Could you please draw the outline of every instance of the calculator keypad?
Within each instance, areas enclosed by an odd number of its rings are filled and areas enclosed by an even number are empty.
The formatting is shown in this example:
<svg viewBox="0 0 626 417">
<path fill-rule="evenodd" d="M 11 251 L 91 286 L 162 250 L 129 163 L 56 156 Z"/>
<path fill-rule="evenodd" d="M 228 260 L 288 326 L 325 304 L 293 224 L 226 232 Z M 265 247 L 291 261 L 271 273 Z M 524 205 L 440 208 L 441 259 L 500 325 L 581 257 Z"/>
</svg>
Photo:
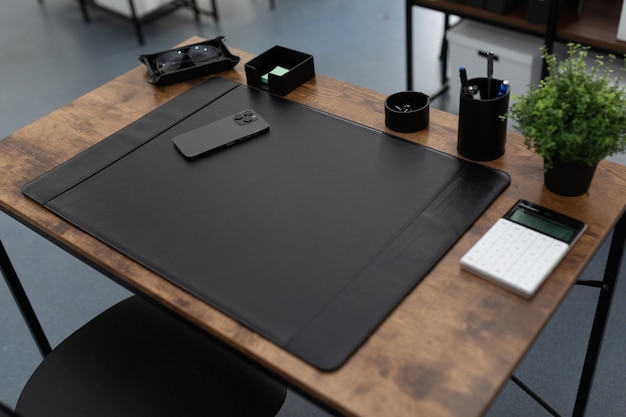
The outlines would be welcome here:
<svg viewBox="0 0 626 417">
<path fill-rule="evenodd" d="M 506 219 L 501 219 L 461 258 L 461 267 L 480 276 L 507 288 L 525 297 L 531 297 L 570 248 L 566 243 L 513 222 Z"/>
</svg>

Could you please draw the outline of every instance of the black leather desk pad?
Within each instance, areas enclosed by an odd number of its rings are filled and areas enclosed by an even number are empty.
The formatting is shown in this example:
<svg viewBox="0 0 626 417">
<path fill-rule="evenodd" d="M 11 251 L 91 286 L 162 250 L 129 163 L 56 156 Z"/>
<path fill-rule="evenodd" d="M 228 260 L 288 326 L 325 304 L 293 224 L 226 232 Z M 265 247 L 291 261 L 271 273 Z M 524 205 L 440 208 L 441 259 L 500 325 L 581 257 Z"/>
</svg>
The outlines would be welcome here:
<svg viewBox="0 0 626 417">
<path fill-rule="evenodd" d="M 507 174 L 459 159 L 218 77 L 201 84 L 24 187 L 24 193 L 64 218 L 322 370 L 336 369 L 355 351 L 510 182 Z M 185 160 L 172 145 L 172 136 L 247 108 L 255 109 L 270 125 L 271 132 L 194 161 Z"/>
</svg>

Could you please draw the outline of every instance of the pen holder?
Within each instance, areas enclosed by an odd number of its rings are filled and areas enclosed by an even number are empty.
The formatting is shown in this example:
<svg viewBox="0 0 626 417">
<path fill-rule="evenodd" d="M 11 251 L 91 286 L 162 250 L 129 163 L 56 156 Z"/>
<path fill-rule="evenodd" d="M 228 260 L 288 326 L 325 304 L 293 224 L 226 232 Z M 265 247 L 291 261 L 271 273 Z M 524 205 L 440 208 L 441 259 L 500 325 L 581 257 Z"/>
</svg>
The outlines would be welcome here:
<svg viewBox="0 0 626 417">
<path fill-rule="evenodd" d="M 488 88 L 488 78 L 475 78 L 468 81 L 468 86 L 478 86 L 478 92 L 472 96 L 470 92 L 465 94 L 461 86 L 458 125 L 458 135 L 457 150 L 465 158 L 477 161 L 488 161 L 497 159 L 504 154 L 506 141 L 507 121 L 503 116 L 508 112 L 510 93 L 510 87 L 499 97 L 498 92 L 503 80 L 491 79 L 491 89 Z"/>
</svg>

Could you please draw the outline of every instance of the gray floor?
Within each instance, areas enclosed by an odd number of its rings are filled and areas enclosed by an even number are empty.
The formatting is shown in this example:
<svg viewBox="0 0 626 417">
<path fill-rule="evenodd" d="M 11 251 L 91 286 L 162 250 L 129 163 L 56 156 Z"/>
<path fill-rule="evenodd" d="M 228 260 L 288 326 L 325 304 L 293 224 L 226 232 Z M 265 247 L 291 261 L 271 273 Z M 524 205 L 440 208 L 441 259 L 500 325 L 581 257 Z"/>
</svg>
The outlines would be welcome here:
<svg viewBox="0 0 626 417">
<path fill-rule="evenodd" d="M 222 18 L 218 24 L 208 16 L 196 25 L 189 10 L 181 10 L 145 27 L 146 45 L 140 48 L 129 23 L 94 10 L 91 24 L 84 23 L 75 0 L 46 0 L 43 7 L 34 0 L 0 0 L 0 47 L 3 53 L 0 82 L 0 138 L 5 136 L 137 65 L 137 55 L 163 50 L 195 34 L 209 38 L 226 34 L 228 44 L 257 54 L 277 44 L 314 54 L 317 72 L 389 94 L 404 89 L 404 3 L 400 0 L 277 0 L 277 9 L 269 10 L 267 0 L 218 0 Z M 129 293 L 0 212 L 0 236 L 12 257 L 53 344 L 57 343 L 90 318 Z M 596 290 L 576 286 L 515 373 L 540 393 L 563 415 L 571 414 L 579 374 L 594 307 Z M 587 416 L 626 416 L 626 399 L 620 394 L 626 391 L 624 338 L 626 334 L 625 283 L 618 287 Z M 14 405 L 24 383 L 40 359 L 4 284 L 0 284 L 0 400 Z M 439 88 L 439 46 L 443 17 L 434 11 L 415 10 L 416 65 L 415 88 L 430 94 Z M 545 416 L 549 415 L 512 384 L 508 384 L 488 412 L 487 416 Z M 291 392 L 280 416 L 325 416 L 324 412 Z M 605 246 L 585 273 L 586 278 L 599 277 L 606 252 Z M 433 101 L 433 107 L 445 108 L 445 98 Z M 198 0 L 202 7 L 209 8 L 208 0 Z"/>
</svg>

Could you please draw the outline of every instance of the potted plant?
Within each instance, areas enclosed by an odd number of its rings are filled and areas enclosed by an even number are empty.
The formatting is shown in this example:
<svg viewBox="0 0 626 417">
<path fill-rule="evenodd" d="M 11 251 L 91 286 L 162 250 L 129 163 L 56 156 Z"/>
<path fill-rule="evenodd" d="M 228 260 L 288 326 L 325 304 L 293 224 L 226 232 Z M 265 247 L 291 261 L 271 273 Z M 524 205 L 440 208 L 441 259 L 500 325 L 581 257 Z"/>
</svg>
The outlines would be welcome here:
<svg viewBox="0 0 626 417">
<path fill-rule="evenodd" d="M 589 48 L 569 43 L 566 59 L 559 61 L 543 47 L 543 57 L 547 63 L 548 76 L 526 93 L 517 97 L 518 101 L 512 105 L 506 117 L 512 119 L 516 128 L 525 137 L 525 145 L 544 158 L 545 177 L 544 182 L 548 189 L 562 195 L 579 195 L 587 192 L 597 165 L 605 157 L 626 150 L 626 91 L 618 85 L 621 77 L 611 78 L 611 64 L 616 58 L 610 54 L 607 62 L 599 55 L 588 69 L 585 59 Z"/>
</svg>

